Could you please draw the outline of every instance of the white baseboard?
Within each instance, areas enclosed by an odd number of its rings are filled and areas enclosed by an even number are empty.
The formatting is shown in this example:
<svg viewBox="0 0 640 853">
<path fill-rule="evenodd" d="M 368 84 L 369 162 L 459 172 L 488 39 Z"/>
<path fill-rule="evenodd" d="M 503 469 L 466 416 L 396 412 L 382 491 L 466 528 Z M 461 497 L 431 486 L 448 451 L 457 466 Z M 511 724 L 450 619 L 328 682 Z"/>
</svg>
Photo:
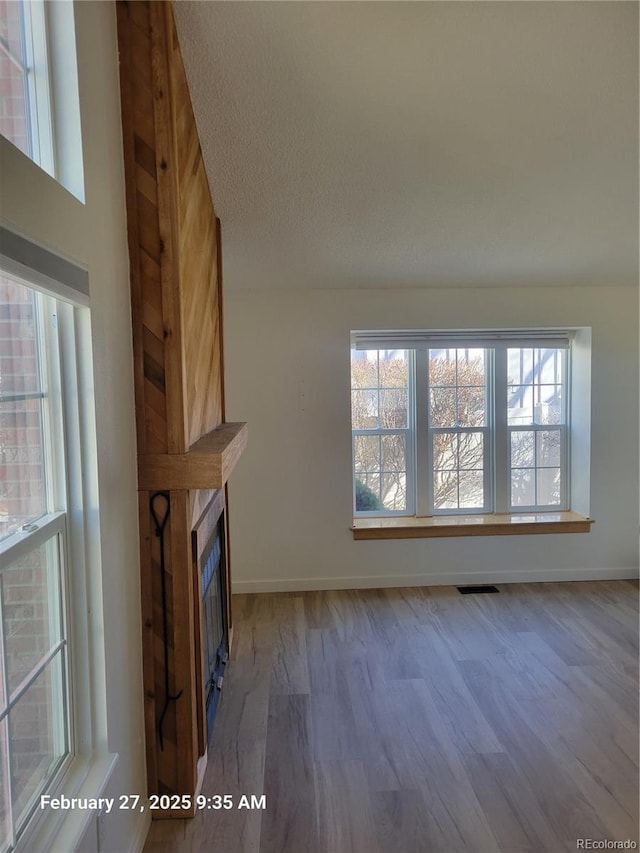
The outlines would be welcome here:
<svg viewBox="0 0 640 853">
<path fill-rule="evenodd" d="M 151 815 L 147 812 L 141 814 L 137 826 L 129 851 L 129 853 L 142 853 L 151 824 Z"/>
<path fill-rule="evenodd" d="M 205 747 L 205 754 L 199 758 L 197 764 L 197 777 L 195 793 L 196 798 L 201 792 L 205 774 L 208 763 L 208 747 Z"/>
<path fill-rule="evenodd" d="M 593 581 L 598 580 L 635 579 L 639 577 L 639 567 L 621 568 L 567 569 L 556 570 L 550 569 L 527 569 L 504 571 L 457 571 L 410 575 L 299 578 L 289 579 L 233 580 L 232 585 L 234 594 L 266 592 L 287 592 L 327 590 L 381 588 L 475 584 L 497 584 L 533 582 Z"/>
</svg>

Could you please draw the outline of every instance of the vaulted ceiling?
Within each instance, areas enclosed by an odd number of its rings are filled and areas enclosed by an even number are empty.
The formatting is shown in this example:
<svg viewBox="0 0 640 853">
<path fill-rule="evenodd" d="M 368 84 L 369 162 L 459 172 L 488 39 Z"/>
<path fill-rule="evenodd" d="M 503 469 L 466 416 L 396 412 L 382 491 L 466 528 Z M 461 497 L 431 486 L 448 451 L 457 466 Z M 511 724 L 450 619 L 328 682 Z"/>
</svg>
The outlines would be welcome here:
<svg viewBox="0 0 640 853">
<path fill-rule="evenodd" d="M 306 288 L 638 284 L 638 4 L 634 2 L 194 2 L 176 2 L 177 24 L 216 210 L 223 222 L 225 283 L 230 288 Z"/>
</svg>

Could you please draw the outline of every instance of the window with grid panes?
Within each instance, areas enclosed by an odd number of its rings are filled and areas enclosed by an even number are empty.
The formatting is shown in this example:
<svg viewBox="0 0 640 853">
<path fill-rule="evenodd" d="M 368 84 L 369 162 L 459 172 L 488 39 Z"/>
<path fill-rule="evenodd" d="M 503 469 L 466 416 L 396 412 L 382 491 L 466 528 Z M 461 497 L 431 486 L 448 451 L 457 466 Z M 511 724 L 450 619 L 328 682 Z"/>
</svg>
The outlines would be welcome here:
<svg viewBox="0 0 640 853">
<path fill-rule="evenodd" d="M 64 422 L 60 378 L 57 300 L 31 288 L 16 279 L 0 274 L 0 851 L 12 851 L 38 806 L 40 794 L 51 786 L 70 761 L 73 745 L 70 710 L 69 641 L 66 594 L 68 584 Z"/>
<path fill-rule="evenodd" d="M 355 515 L 434 515 L 557 510 L 569 508 L 568 370 L 571 333 L 561 330 L 483 330 L 470 332 L 352 332 L 351 384 L 354 508 Z"/>
<path fill-rule="evenodd" d="M 52 108 L 47 17 L 48 8 L 42 0 L 0 0 L 0 133 L 8 139 L 26 155 L 51 175 L 55 176 Z"/>
</svg>

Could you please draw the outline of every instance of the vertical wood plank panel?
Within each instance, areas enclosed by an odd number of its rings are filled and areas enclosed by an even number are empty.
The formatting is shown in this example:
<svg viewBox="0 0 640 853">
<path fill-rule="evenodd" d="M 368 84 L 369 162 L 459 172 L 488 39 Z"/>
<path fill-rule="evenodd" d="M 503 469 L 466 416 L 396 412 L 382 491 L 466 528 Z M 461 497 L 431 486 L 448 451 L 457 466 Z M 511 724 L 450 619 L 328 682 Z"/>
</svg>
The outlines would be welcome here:
<svg viewBox="0 0 640 853">
<path fill-rule="evenodd" d="M 182 454 L 199 438 L 224 421 L 224 401 L 222 349 L 222 293 L 220 227 L 214 211 L 187 84 L 171 3 L 117 0 L 117 10 L 129 250 L 130 254 L 138 453 Z M 202 734 L 198 740 L 198 712 L 202 716 L 203 689 L 196 642 L 201 626 L 198 572 L 191 559 L 191 530 L 214 492 L 170 491 L 171 512 L 165 538 L 165 567 L 168 643 L 164 644 L 160 546 L 149 508 L 150 492 L 139 493 L 143 652 L 148 786 L 150 792 L 187 794 L 195 792 L 197 760 L 205 746 Z M 158 725 L 165 703 L 164 664 L 168 653 L 170 693 L 183 692 L 179 700 L 170 702 L 163 724 L 163 750 L 158 740 Z M 153 817 L 179 816 L 164 810 Z M 227 576 L 227 608 L 230 600 L 230 584 Z M 230 542 L 225 529 L 227 556 Z"/>
<path fill-rule="evenodd" d="M 169 65 L 169 47 L 171 36 L 166 30 L 168 16 L 172 14 L 170 4 L 151 2 L 150 7 L 154 117 L 160 245 L 160 267 L 165 340 L 165 376 L 167 404 L 168 453 L 183 453 L 186 449 L 186 418 L 184 394 L 185 368 L 182 353 L 182 341 L 183 335 L 179 285 L 178 230 L 175 213 L 178 202 L 176 139 L 173 130 L 171 76 Z"/>
<path fill-rule="evenodd" d="M 123 151 L 126 180 L 126 199 L 128 218 L 127 236 L 130 261 L 130 277 L 132 308 L 132 315 L 137 318 L 142 316 L 142 300 L 140 274 L 140 260 L 137 227 L 138 218 L 135 173 L 136 169 L 133 96 L 131 83 L 132 77 L 132 53 L 130 31 L 125 11 L 120 5 L 117 9 L 117 24 L 121 71 L 121 95 L 123 118 Z M 143 348 L 141 323 L 137 322 L 133 324 L 134 377 L 137 443 L 138 451 L 143 454 L 146 450 L 145 433 Z"/>
<path fill-rule="evenodd" d="M 171 104 L 175 146 L 178 194 L 177 203 L 179 282 L 184 327 L 188 330 L 183 342 L 187 442 L 189 446 L 222 422 L 220 318 L 218 284 L 219 257 L 216 219 L 188 89 L 187 81 L 170 4 L 165 4 L 172 98 Z"/>
</svg>

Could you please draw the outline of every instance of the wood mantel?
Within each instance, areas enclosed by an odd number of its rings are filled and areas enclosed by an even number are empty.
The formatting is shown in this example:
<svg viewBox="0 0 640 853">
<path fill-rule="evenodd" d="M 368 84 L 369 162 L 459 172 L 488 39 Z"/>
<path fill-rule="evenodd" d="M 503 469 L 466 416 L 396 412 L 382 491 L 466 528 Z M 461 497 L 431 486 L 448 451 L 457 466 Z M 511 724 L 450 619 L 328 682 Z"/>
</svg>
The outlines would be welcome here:
<svg viewBox="0 0 640 853">
<path fill-rule="evenodd" d="M 218 489 L 224 487 L 247 443 L 247 423 L 223 423 L 197 441 L 185 454 L 147 454 L 139 456 L 138 465 L 139 488 L 151 491 L 161 489 L 169 490 Z"/>
</svg>

